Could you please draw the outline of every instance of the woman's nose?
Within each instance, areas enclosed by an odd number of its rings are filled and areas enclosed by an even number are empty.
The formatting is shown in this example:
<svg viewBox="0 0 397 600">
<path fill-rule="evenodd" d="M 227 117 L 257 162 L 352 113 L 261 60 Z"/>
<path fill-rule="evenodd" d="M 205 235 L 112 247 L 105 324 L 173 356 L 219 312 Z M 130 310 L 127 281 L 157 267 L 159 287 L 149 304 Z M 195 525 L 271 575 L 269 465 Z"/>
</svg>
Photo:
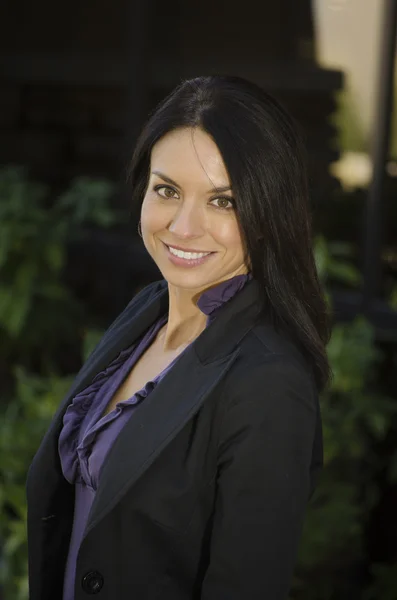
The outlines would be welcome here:
<svg viewBox="0 0 397 600">
<path fill-rule="evenodd" d="M 203 220 L 200 209 L 196 207 L 188 206 L 185 202 L 175 214 L 168 228 L 171 233 L 181 238 L 187 238 L 196 237 L 202 235 L 204 231 L 204 227 Z"/>
</svg>

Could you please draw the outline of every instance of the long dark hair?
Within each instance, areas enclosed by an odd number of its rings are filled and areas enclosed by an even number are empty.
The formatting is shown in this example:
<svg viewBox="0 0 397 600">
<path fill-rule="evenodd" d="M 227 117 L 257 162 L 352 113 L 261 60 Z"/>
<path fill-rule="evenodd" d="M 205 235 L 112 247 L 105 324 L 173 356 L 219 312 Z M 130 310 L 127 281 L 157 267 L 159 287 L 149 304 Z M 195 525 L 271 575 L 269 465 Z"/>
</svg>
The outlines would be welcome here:
<svg viewBox="0 0 397 600">
<path fill-rule="evenodd" d="M 330 373 L 325 347 L 330 335 L 329 315 L 317 274 L 312 249 L 309 200 L 304 148 L 295 123 L 286 111 L 260 87 L 239 77 L 221 76 L 206 76 L 184 81 L 157 107 L 144 128 L 137 142 L 129 174 L 133 192 L 133 204 L 137 207 L 141 205 L 148 182 L 151 152 L 154 144 L 170 131 L 184 127 L 199 127 L 210 135 L 218 146 L 230 178 L 238 219 L 254 279 L 259 283 L 263 294 L 264 308 L 269 312 L 276 327 L 285 328 L 303 351 L 312 367 L 318 389 L 322 389 L 328 381 Z"/>
</svg>

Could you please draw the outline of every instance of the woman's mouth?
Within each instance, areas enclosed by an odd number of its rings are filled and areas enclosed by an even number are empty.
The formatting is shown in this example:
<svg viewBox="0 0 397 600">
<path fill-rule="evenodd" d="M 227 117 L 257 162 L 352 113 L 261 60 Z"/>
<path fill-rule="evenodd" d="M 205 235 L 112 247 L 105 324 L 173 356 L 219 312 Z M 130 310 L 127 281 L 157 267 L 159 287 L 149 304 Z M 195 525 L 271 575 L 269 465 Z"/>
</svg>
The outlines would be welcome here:
<svg viewBox="0 0 397 600">
<path fill-rule="evenodd" d="M 185 250 L 164 244 L 167 250 L 168 257 L 171 262 L 177 266 L 188 267 L 193 267 L 198 266 L 202 264 L 208 260 L 216 252 L 202 252 L 195 250 L 196 251 L 189 250 Z"/>
</svg>

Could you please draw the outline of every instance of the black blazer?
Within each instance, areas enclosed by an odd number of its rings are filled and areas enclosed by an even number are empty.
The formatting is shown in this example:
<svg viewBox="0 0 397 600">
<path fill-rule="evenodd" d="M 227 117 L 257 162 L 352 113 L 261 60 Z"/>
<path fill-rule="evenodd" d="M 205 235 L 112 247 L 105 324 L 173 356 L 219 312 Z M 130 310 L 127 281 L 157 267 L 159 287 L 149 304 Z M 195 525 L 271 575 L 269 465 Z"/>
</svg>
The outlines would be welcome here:
<svg viewBox="0 0 397 600">
<path fill-rule="evenodd" d="M 95 593 L 99 600 L 286 600 L 289 591 L 306 505 L 322 462 L 322 438 L 318 396 L 310 371 L 297 348 L 260 316 L 257 285 L 253 280 L 220 309 L 215 321 L 198 337 L 138 409 L 120 433 L 105 461 L 77 560 L 75 600 L 83 600 Z M 30 600 L 61 600 L 64 569 L 73 517 L 74 490 L 61 473 L 57 444 L 65 410 L 75 394 L 89 384 L 92 378 L 168 309 L 168 293 L 165 281 L 151 285 L 135 297 L 106 333 L 82 369 L 53 420 L 30 467 L 27 484 Z"/>
</svg>

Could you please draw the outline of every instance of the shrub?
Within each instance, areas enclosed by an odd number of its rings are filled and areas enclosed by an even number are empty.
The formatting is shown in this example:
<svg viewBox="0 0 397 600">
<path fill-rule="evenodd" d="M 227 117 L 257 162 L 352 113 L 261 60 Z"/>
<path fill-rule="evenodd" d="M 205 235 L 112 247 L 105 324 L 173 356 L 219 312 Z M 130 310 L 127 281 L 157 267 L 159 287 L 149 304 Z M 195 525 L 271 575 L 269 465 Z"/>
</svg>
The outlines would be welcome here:
<svg viewBox="0 0 397 600">
<path fill-rule="evenodd" d="M 0 583 L 8 600 L 25 600 L 27 596 L 27 561 L 25 487 L 27 469 L 55 411 L 70 384 L 71 376 L 64 372 L 65 355 L 75 354 L 72 364 L 77 364 L 95 342 L 98 334 L 91 326 L 84 306 L 65 284 L 63 276 L 68 245 L 83 235 L 83 227 L 109 227 L 118 221 L 119 215 L 107 206 L 114 187 L 107 182 L 80 178 L 73 182 L 69 190 L 52 200 L 48 188 L 30 181 L 22 168 L 5 168 L 0 171 L 0 375 L 2 382 L 2 402 L 0 410 Z"/>
<path fill-rule="evenodd" d="M 328 351 L 333 373 L 332 383 L 321 397 L 324 441 L 324 470 L 307 515 L 293 590 L 291 597 L 297 600 L 390 600 L 397 597 L 397 564 L 371 564 L 367 531 L 370 516 L 381 498 L 380 480 L 384 472 L 390 486 L 397 482 L 396 458 L 392 462 L 389 455 L 379 452 L 379 448 L 387 439 L 396 435 L 397 425 L 397 402 L 380 390 L 379 369 L 383 356 L 375 341 L 374 328 L 360 315 L 353 322 L 334 325 Z M 349 260 L 337 258 L 333 255 L 348 254 L 349 247 L 329 244 L 319 237 L 316 247 L 317 266 L 325 284 L 330 277 L 340 279 L 346 286 L 355 286 L 361 279 Z"/>
</svg>

